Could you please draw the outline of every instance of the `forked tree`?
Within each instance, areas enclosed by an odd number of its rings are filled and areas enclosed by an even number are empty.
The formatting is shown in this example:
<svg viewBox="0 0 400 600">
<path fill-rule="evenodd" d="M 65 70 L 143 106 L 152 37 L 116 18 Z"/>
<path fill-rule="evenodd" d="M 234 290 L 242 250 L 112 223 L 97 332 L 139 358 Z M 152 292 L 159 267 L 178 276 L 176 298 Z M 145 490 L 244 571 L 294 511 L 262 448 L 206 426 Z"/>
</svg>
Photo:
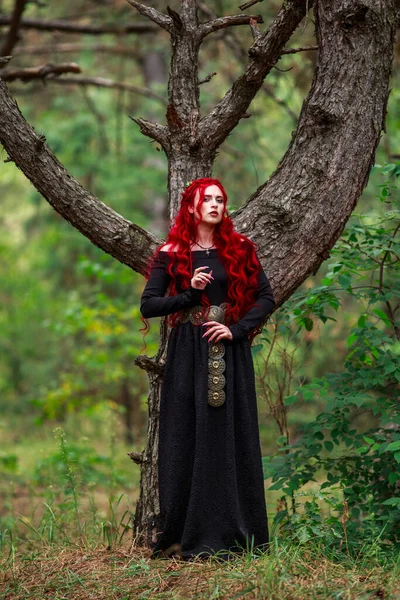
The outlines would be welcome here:
<svg viewBox="0 0 400 600">
<path fill-rule="evenodd" d="M 165 125 L 135 117 L 143 134 L 159 143 L 168 158 L 169 217 L 175 217 L 181 193 L 187 181 L 211 175 L 217 150 L 247 112 L 249 105 L 287 46 L 293 33 L 313 7 L 318 58 L 312 84 L 288 148 L 271 177 L 259 187 L 233 216 L 236 228 L 258 243 L 260 260 L 266 267 L 279 307 L 311 273 L 315 273 L 340 235 L 366 184 L 385 122 L 395 34 L 399 23 L 399 0 L 285 0 L 279 12 L 263 33 L 256 24 L 260 19 L 241 14 L 200 22 L 197 0 L 181 0 L 179 13 L 167 7 L 165 13 L 131 0 L 126 0 L 139 13 L 170 33 L 172 51 Z M 4 81 L 0 80 L 0 140 L 8 155 L 55 210 L 100 248 L 142 275 L 155 248 L 161 242 L 149 232 L 125 219 L 84 189 L 59 162 L 44 141 L 23 118 Z M 199 99 L 198 52 L 205 37 L 220 29 L 249 23 L 255 40 L 248 52 L 248 61 L 244 72 L 209 113 L 201 117 Z M 148 404 L 148 433 L 146 449 L 130 456 L 141 466 L 141 489 L 134 520 L 136 535 L 146 543 L 151 543 L 159 524 L 157 473 L 158 415 L 160 390 L 168 334 L 164 319 L 161 325 L 160 346 L 156 357 L 139 356 L 136 363 L 147 371 L 150 384 Z"/>
</svg>

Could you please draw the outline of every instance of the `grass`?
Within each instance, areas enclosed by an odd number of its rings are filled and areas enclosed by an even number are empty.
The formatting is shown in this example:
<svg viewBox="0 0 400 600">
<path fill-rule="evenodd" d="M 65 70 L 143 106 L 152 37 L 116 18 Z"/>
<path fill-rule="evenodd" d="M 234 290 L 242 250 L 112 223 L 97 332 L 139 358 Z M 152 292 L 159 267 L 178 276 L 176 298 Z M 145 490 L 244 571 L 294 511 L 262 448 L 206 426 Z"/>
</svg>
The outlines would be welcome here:
<svg viewBox="0 0 400 600">
<path fill-rule="evenodd" d="M 9 560 L 3 566 L 1 577 L 2 600 L 41 600 L 47 597 L 62 599 L 86 600 L 90 598 L 115 600 L 134 599 L 218 599 L 255 598 L 295 600 L 317 598 L 342 598 L 359 600 L 373 598 L 389 599 L 400 598 L 399 564 L 383 565 L 371 563 L 367 567 L 364 556 L 361 561 L 350 561 L 344 556 L 327 556 L 316 548 L 281 544 L 275 539 L 270 553 L 257 556 L 248 552 L 228 564 L 214 560 L 185 562 L 174 559 L 149 560 L 150 550 L 137 547 L 126 539 L 113 550 L 101 544 L 88 548 L 72 548 L 63 546 L 39 547 L 16 560 Z"/>
<path fill-rule="evenodd" d="M 126 458 L 126 446 L 111 433 L 122 429 L 109 414 L 100 414 L 96 423 L 78 425 L 76 421 L 66 422 L 62 428 L 30 430 L 20 438 L 21 444 L 15 437 L 16 427 L 3 427 L 6 441 L 2 448 L 4 460 L 0 480 L 0 600 L 7 600 L 67 600 L 190 599 L 222 599 L 251 598 L 307 600 L 315 598 L 357 600 L 375 598 L 400 600 L 400 557 L 383 553 L 376 539 L 365 545 L 356 557 L 351 557 L 344 547 L 341 552 L 312 539 L 303 544 L 283 539 L 279 534 L 273 537 L 269 553 L 246 552 L 228 563 L 220 563 L 217 556 L 205 561 L 184 562 L 175 558 L 154 560 L 149 559 L 151 550 L 137 545 L 133 539 L 131 519 L 138 494 L 139 469 Z"/>
</svg>

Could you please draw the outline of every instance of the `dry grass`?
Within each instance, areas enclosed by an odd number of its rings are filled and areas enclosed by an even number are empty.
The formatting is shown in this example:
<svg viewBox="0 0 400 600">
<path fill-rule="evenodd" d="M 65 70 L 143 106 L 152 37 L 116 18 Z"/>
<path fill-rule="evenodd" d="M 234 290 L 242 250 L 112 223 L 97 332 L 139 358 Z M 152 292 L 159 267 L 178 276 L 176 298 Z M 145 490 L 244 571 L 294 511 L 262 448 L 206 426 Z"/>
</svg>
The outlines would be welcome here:
<svg viewBox="0 0 400 600">
<path fill-rule="evenodd" d="M 89 549 L 73 549 L 50 547 L 35 550 L 6 565 L 0 575 L 0 599 L 5 600 L 42 600 L 46 598 L 61 600 L 101 600 L 156 599 L 171 598 L 179 600 L 194 599 L 274 599 L 297 600 L 315 598 L 357 600 L 377 598 L 384 599 L 400 599 L 399 571 L 395 569 L 385 570 L 381 567 L 334 562 L 301 548 L 274 548 L 269 555 L 265 554 L 256 558 L 248 554 L 228 563 L 222 563 L 214 560 L 187 562 L 171 559 L 150 560 L 150 550 L 125 541 L 117 549 L 111 550 L 102 545 Z"/>
</svg>

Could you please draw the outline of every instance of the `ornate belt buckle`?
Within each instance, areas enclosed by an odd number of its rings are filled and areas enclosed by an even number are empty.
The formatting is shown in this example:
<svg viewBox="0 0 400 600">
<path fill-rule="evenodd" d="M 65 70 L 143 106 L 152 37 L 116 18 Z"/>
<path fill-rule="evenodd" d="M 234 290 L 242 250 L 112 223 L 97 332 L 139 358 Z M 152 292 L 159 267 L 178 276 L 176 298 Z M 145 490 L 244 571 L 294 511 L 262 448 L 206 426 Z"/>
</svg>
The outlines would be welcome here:
<svg viewBox="0 0 400 600">
<path fill-rule="evenodd" d="M 212 305 L 209 307 L 208 314 L 208 320 L 212 320 L 216 321 L 220 323 L 224 323 L 224 309 L 217 305 Z"/>
<path fill-rule="evenodd" d="M 199 305 L 190 309 L 189 314 L 189 318 L 192 324 L 196 325 L 200 325 L 202 322 L 202 315 L 203 309 L 201 305 Z"/>
</svg>

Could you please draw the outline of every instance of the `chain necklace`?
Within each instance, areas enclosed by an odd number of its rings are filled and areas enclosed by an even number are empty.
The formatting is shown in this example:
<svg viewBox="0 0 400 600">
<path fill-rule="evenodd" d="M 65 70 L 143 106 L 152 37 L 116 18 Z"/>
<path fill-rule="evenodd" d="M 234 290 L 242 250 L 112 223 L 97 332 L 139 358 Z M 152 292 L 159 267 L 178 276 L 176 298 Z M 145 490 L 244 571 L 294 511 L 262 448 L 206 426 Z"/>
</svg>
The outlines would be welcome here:
<svg viewBox="0 0 400 600">
<path fill-rule="evenodd" d="M 197 244 L 201 248 L 206 250 L 206 254 L 208 257 L 209 253 L 209 250 L 213 248 L 214 244 L 211 244 L 213 245 L 207 248 L 202 246 L 202 245 L 197 242 L 193 242 L 193 244 Z"/>
</svg>

